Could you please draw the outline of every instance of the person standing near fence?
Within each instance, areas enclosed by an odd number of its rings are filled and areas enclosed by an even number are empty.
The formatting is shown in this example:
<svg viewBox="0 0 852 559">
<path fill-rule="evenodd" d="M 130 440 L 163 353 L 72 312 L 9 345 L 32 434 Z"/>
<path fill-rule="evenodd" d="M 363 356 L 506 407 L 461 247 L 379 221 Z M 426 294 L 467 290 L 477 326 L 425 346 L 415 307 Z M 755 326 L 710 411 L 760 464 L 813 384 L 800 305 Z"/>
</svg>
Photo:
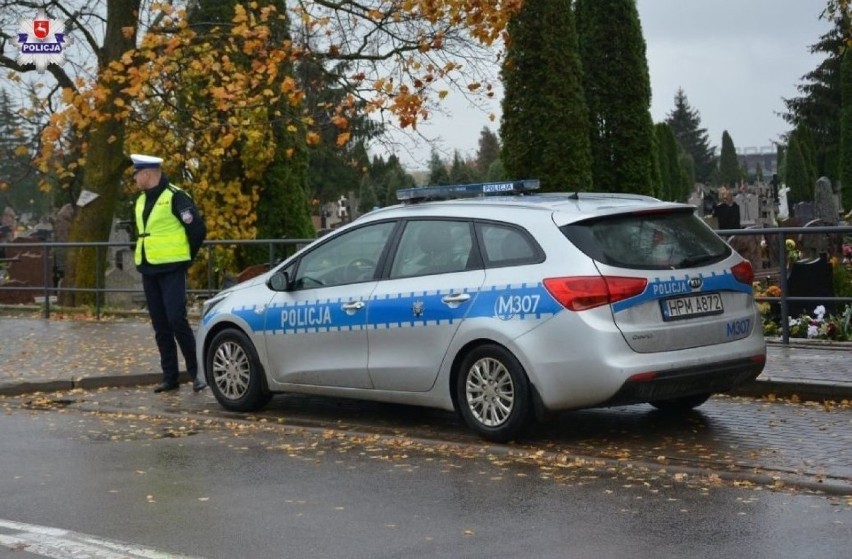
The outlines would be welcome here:
<svg viewBox="0 0 852 559">
<path fill-rule="evenodd" d="M 206 226 L 192 198 L 184 191 L 173 185 L 162 171 L 162 158 L 139 154 L 131 154 L 135 180 L 140 192 L 135 204 L 135 220 L 138 234 L 135 253 L 135 264 L 142 277 L 147 306 L 160 356 L 163 378 L 154 390 L 155 394 L 179 389 L 179 376 L 177 346 L 179 346 L 185 360 L 187 372 L 193 381 L 193 390 L 197 392 L 207 387 L 204 379 L 198 376 L 198 366 L 195 351 L 195 337 L 187 318 L 187 271 L 206 237 Z"/>
<path fill-rule="evenodd" d="M 719 193 L 721 200 L 714 208 L 713 215 L 718 221 L 718 229 L 722 230 L 741 229 L 740 212 L 739 205 L 733 199 L 733 195 L 730 188 L 722 187 Z"/>
</svg>

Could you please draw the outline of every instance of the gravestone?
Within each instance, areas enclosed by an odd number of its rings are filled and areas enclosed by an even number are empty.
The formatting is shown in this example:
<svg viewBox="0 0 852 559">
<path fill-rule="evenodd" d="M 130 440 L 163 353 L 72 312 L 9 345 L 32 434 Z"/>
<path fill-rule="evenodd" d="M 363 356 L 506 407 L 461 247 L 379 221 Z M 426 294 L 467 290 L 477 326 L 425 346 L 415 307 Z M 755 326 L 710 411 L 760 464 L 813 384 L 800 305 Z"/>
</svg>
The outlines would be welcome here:
<svg viewBox="0 0 852 559">
<path fill-rule="evenodd" d="M 3 287 L 11 287 L 24 288 L 13 291 L 0 291 L 0 303 L 11 304 L 20 304 L 33 303 L 35 297 L 43 297 L 43 290 L 28 288 L 42 288 L 46 285 L 50 286 L 50 278 L 45 276 L 43 257 L 44 249 L 40 247 L 15 247 L 14 245 L 20 243 L 29 243 L 38 242 L 37 238 L 19 237 L 11 242 L 12 246 L 6 250 L 6 256 L 9 260 L 7 274 L 9 279 L 3 283 Z"/>
<path fill-rule="evenodd" d="M 740 210 L 741 224 L 744 228 L 750 225 L 755 225 L 757 222 L 760 215 L 760 205 L 758 196 L 748 192 L 747 193 L 738 195 L 739 200 L 738 203 Z"/>
<path fill-rule="evenodd" d="M 799 202 L 793 206 L 793 215 L 797 220 L 798 222 L 803 224 L 814 220 L 815 218 L 814 206 L 813 202 Z"/>
<path fill-rule="evenodd" d="M 105 285 L 107 289 L 105 297 L 106 306 L 124 309 L 133 308 L 137 308 L 141 306 L 139 294 L 130 292 L 112 292 L 111 289 L 131 289 L 135 290 L 140 288 L 137 277 L 138 275 L 116 267 L 113 267 L 105 273 Z"/>
<path fill-rule="evenodd" d="M 794 262 L 788 277 L 788 297 L 834 297 L 833 282 L 833 274 L 832 265 L 824 255 L 816 259 Z M 797 317 L 803 314 L 811 315 L 817 306 L 823 305 L 826 309 L 828 315 L 834 312 L 834 303 L 829 301 L 789 301 L 788 306 L 790 317 Z"/>
<path fill-rule="evenodd" d="M 130 239 L 132 233 L 125 222 L 114 220 L 112 231 L 109 238 L 110 243 L 127 243 L 119 246 L 110 246 L 108 250 L 108 261 L 110 266 L 105 274 L 106 301 L 109 306 L 120 308 L 139 308 L 144 305 L 144 298 L 141 274 L 137 271 L 134 260 L 134 246 Z M 131 289 L 135 292 L 110 292 L 111 289 Z"/>
<path fill-rule="evenodd" d="M 13 209 L 7 206 L 0 217 L 0 226 L 4 226 L 9 227 L 9 230 L 14 234 L 17 228 L 17 217 Z"/>
<path fill-rule="evenodd" d="M 703 217 L 704 213 L 703 202 L 704 198 L 702 193 L 696 190 L 691 193 L 687 201 L 688 204 L 694 206 L 696 209 L 696 213 L 699 217 Z"/>
<path fill-rule="evenodd" d="M 825 177 L 821 177 L 817 182 L 815 190 L 814 213 L 814 219 L 819 219 L 826 225 L 836 225 L 839 218 L 839 211 L 833 190 L 829 179 Z"/>
</svg>

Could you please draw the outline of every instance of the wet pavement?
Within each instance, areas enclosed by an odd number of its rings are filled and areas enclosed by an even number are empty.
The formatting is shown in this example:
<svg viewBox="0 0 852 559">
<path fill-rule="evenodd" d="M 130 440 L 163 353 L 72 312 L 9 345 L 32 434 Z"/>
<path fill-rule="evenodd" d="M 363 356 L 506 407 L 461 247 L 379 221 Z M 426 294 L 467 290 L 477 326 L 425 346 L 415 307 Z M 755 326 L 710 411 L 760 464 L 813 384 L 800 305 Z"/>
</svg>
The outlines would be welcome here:
<svg viewBox="0 0 852 559">
<path fill-rule="evenodd" d="M 716 396 L 692 414 L 676 420 L 645 405 L 564 413 L 541 425 L 521 442 L 501 447 L 485 444 L 470 433 L 456 415 L 443 411 L 347 400 L 294 395 L 277 396 L 264 411 L 246 416 L 225 412 L 207 390 L 197 395 L 186 386 L 176 393 L 152 395 L 150 385 L 159 381 L 158 357 L 150 325 L 142 320 L 52 320 L 3 317 L 0 321 L 0 339 L 12 341 L 0 344 L 0 396 L 19 405 L 67 406 L 69 411 L 144 414 L 157 417 L 188 416 L 218 422 L 271 423 L 282 428 L 336 432 L 341 436 L 399 438 L 482 449 L 513 456 L 516 460 L 549 460 L 555 463 L 582 457 L 614 465 L 633 463 L 706 479 L 708 475 L 772 487 L 788 485 L 852 495 L 852 353 L 842 346 L 821 344 L 786 346 L 770 343 L 765 373 L 735 396 Z"/>
<path fill-rule="evenodd" d="M 754 413 L 756 400 L 716 398 L 707 403 L 706 420 L 666 425 L 655 412 L 629 413 L 611 409 L 609 422 L 595 427 L 601 416 L 582 418 L 579 433 L 566 430 L 572 423 L 559 421 L 551 427 L 563 430 L 525 444 L 486 446 L 467 435 L 459 423 L 453 427 L 445 414 L 416 415 L 408 408 L 283 397 L 274 399 L 268 411 L 239 420 L 211 411 L 212 396 L 185 390 L 160 396 L 138 387 L 0 398 L 0 496 L 0 557 L 175 558 L 178 552 L 194 557 L 457 558 L 516 556 L 542 558 L 587 557 L 628 558 L 647 556 L 700 558 L 735 557 L 792 557 L 847 558 L 852 511 L 851 493 L 820 494 L 805 487 L 783 486 L 783 478 L 761 481 L 730 469 L 692 471 L 674 465 L 677 451 L 684 459 L 715 451 L 746 455 L 749 432 L 728 429 Z M 761 405 L 781 421 L 801 414 L 808 420 L 823 417 L 819 407 L 767 402 Z M 292 426 L 315 408 L 314 419 L 330 419 L 334 405 L 344 424 L 338 429 Z M 583 457 L 607 441 L 621 448 L 617 459 Z M 641 447 L 659 454 L 659 460 L 644 465 L 628 453 Z M 357 425 L 380 425 L 397 423 L 397 433 L 380 435 L 381 428 L 358 434 Z M 446 439 L 417 439 L 425 423 L 440 428 Z M 770 431 L 767 446 L 784 434 Z M 643 440 L 630 440 L 641 429 Z"/>
</svg>

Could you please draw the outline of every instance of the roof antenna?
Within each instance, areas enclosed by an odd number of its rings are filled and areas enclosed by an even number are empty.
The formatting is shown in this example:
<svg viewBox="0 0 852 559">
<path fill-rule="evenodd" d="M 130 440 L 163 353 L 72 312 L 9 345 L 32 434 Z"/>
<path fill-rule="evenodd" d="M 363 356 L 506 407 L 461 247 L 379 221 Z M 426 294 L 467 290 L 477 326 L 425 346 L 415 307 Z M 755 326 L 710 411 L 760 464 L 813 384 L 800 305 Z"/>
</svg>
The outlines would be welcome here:
<svg viewBox="0 0 852 559">
<path fill-rule="evenodd" d="M 575 200 L 579 200 L 579 195 L 578 191 L 575 191 L 570 197 L 569 195 L 569 199 Z"/>
</svg>

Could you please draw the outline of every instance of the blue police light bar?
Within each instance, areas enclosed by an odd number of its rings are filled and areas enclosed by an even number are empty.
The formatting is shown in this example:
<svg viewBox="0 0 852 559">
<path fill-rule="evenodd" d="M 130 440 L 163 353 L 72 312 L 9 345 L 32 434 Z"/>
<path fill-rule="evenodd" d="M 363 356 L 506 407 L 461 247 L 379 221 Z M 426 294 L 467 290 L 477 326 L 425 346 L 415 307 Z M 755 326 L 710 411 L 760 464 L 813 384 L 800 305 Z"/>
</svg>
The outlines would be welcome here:
<svg viewBox="0 0 852 559">
<path fill-rule="evenodd" d="M 508 195 L 523 194 L 529 191 L 540 189 L 540 182 L 537 178 L 524 180 L 468 184 L 430 186 L 400 189 L 396 193 L 397 199 L 403 202 L 413 202 L 429 200 L 438 200 L 469 197 L 479 197 L 493 195 Z"/>
</svg>

